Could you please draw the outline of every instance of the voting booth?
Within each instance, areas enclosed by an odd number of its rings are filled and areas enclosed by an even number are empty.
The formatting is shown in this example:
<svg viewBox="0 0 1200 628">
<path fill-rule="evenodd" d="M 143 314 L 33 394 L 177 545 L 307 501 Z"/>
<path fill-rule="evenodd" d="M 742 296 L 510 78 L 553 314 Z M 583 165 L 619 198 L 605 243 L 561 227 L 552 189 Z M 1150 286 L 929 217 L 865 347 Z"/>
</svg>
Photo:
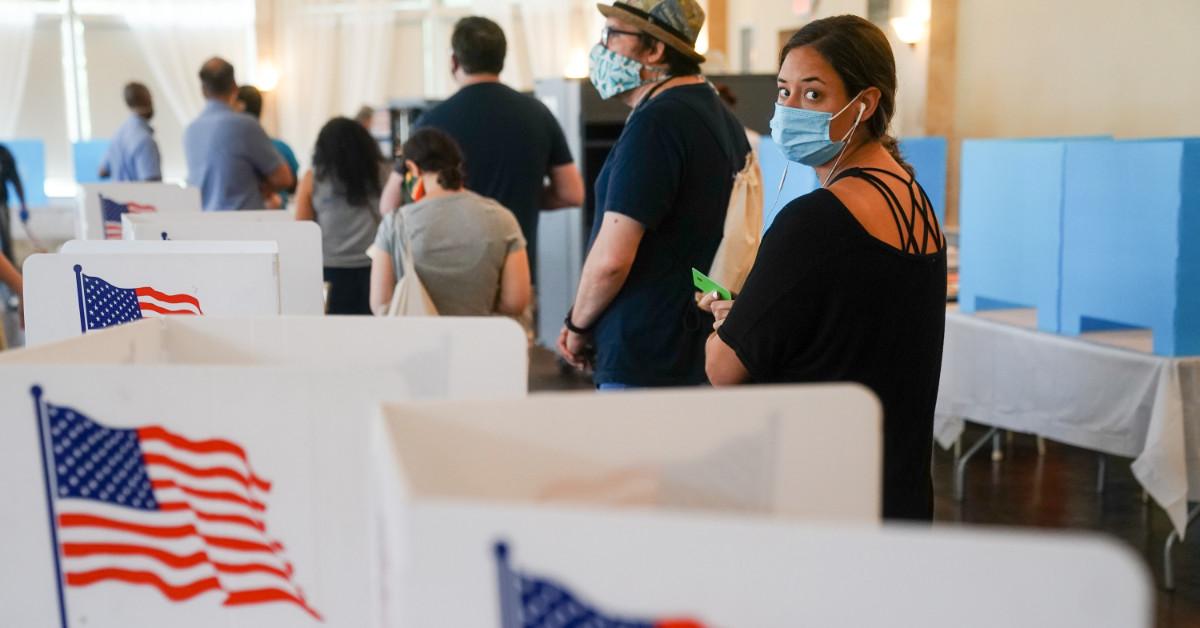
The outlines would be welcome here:
<svg viewBox="0 0 1200 628">
<path fill-rule="evenodd" d="M 463 563 L 437 556 L 467 556 L 476 549 L 477 534 L 490 536 L 489 542 L 543 528 L 550 538 L 578 538 L 570 528 L 555 530 L 539 527 L 535 513 L 560 514 L 587 506 L 611 512 L 618 521 L 627 510 L 701 516 L 704 513 L 878 522 L 881 497 L 881 413 L 877 399 L 865 388 L 851 385 L 677 391 L 584 396 L 578 394 L 537 395 L 523 401 L 386 404 L 382 409 L 384 435 L 373 440 L 384 450 L 372 458 L 385 465 L 376 471 L 383 494 L 378 498 L 393 512 L 387 519 L 407 522 L 405 526 L 387 526 L 378 533 L 388 541 L 380 558 L 388 599 L 382 625 L 501 625 L 495 621 L 480 623 L 494 609 L 494 570 L 456 570 Z M 432 590 L 459 580 L 462 606 L 475 606 L 475 615 L 451 614 L 440 624 L 442 597 L 436 602 L 428 598 Z M 510 525 L 494 516 L 496 507 L 534 508 L 528 511 L 531 528 Z M 451 516 L 436 506 L 458 505 Z"/>
<path fill-rule="evenodd" d="M 395 481 L 380 498 L 404 524 L 380 529 L 389 547 L 380 560 L 388 597 L 380 625 L 451 626 L 632 625 L 792 627 L 892 625 L 960 626 L 969 612 L 972 625 L 1093 626 L 1097 620 L 1149 627 L 1151 594 L 1145 570 L 1128 551 L 1106 542 L 974 532 L 879 528 L 880 408 L 872 394 L 852 384 L 628 393 L 597 396 L 541 395 L 518 401 L 384 404 L 384 436 L 373 440 L 393 453 L 372 458 L 393 465 L 374 474 Z M 980 604 L 999 595 L 1021 607 L 975 622 Z"/>
<path fill-rule="evenodd" d="M 48 202 L 44 189 L 46 174 L 45 143 L 39 139 L 5 139 L 0 141 L 12 154 L 17 166 L 17 172 L 22 182 L 23 189 L 28 207 L 34 208 L 47 206 Z M 19 209 L 19 203 L 13 186 L 9 184 L 9 206 L 14 209 Z"/>
<path fill-rule="evenodd" d="M 523 627 L 561 625 L 793 628 L 797 626 L 897 626 L 1001 628 L 1092 628 L 1096 626 L 1153 627 L 1154 595 L 1146 569 L 1129 549 L 1101 537 L 1004 532 L 982 529 L 869 527 L 696 514 L 687 516 L 649 511 L 618 512 L 593 508 L 555 509 L 506 504 L 470 505 L 451 501 L 416 505 L 409 534 L 431 542 L 416 545 L 408 558 L 415 566 L 410 573 L 417 588 L 410 613 L 387 625 Z"/>
<path fill-rule="evenodd" d="M 108 139 L 92 139 L 72 142 L 72 156 L 75 180 L 79 184 L 91 184 L 103 182 L 99 175 L 99 170 L 105 159 L 110 142 Z"/>
<path fill-rule="evenodd" d="M 899 148 L 902 156 L 913 168 L 915 178 L 929 198 L 940 225 L 945 226 L 946 197 L 947 191 L 948 142 L 945 137 L 921 137 L 903 138 L 899 140 Z"/>
<path fill-rule="evenodd" d="M 1154 354 L 1165 356 L 1200 355 L 1200 244 L 1194 237 L 1200 233 L 1200 138 L 1078 143 L 1070 145 L 1065 155 L 1066 179 L 1063 220 L 1061 332 L 1073 335 L 1092 330 L 1126 326 L 1152 330 Z"/>
<path fill-rule="evenodd" d="M 1065 152 L 1065 142 L 1024 140 L 966 140 L 962 145 L 959 216 L 959 305 L 962 312 L 971 313 L 981 310 L 1024 307 L 1037 309 L 1038 329 L 1053 333 L 1058 331 L 1059 315 L 1060 273 L 1059 269 Z"/>
<path fill-rule="evenodd" d="M 286 211 L 265 211 L 200 213 L 192 214 L 127 214 L 122 217 L 124 238 L 128 240 L 171 241 L 205 240 L 210 241 L 273 241 L 279 246 L 280 306 L 282 314 L 319 315 L 324 313 L 321 228 L 314 222 L 289 220 L 290 216 Z"/>
<path fill-rule="evenodd" d="M 77 201 L 79 211 L 76 234 L 79 239 L 106 240 L 122 239 L 121 217 L 126 214 L 161 213 L 201 213 L 201 196 L 198 188 L 186 187 L 165 183 L 92 183 L 80 185 Z"/>
<path fill-rule="evenodd" d="M 764 233 L 768 230 L 774 219 L 783 208 L 793 200 L 818 188 L 820 184 L 813 168 L 797 163 L 788 161 L 777 144 L 768 136 L 764 136 L 759 140 L 758 153 L 763 191 L 764 209 Z"/>
<path fill-rule="evenodd" d="M 177 242 L 70 241 L 59 254 L 31 255 L 24 263 L 27 344 L 34 345 L 77 336 L 143 318 L 193 316 L 274 316 L 279 314 L 279 254 L 275 242 Z"/>
<path fill-rule="evenodd" d="M 507 319 L 324 317 L 280 317 L 269 319 L 162 319 L 142 321 L 80 338 L 0 355 L 0 400 L 11 416 L 0 425 L 0 470 L 6 501 L 0 520 L 7 541 L 0 545 L 0 625 L 15 626 L 68 625 L 210 627 L 370 626 L 381 596 L 369 567 L 377 554 L 369 454 L 370 424 L 381 400 L 524 396 L 527 376 L 526 339 L 520 327 Z"/>
</svg>

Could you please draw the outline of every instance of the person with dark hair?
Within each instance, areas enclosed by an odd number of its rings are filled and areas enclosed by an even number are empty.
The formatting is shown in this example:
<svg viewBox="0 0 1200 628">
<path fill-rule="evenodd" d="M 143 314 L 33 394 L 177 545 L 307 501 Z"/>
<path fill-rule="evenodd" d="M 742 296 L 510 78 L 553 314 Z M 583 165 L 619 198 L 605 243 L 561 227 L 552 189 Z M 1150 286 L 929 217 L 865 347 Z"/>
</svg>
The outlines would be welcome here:
<svg viewBox="0 0 1200 628">
<path fill-rule="evenodd" d="M 781 210 L 762 241 L 760 251 L 742 291 L 734 301 L 717 301 L 709 294 L 700 303 L 715 313 L 715 332 L 707 343 L 707 372 L 713 385 L 849 381 L 864 384 L 878 396 L 883 406 L 883 517 L 931 520 L 933 503 L 930 469 L 933 418 L 941 368 L 947 283 L 945 241 L 929 200 L 887 132 L 895 107 L 896 69 L 888 39 L 878 27 L 861 17 L 840 16 L 810 22 L 791 38 L 781 52 L 776 112 L 771 124 L 773 138 L 789 160 L 814 167 L 823 187 L 790 202 Z"/>
<path fill-rule="evenodd" d="M 143 83 L 131 82 L 125 85 L 123 92 L 124 100 L 132 115 L 114 133 L 100 166 L 98 174 L 102 179 L 110 178 L 114 181 L 162 181 L 159 148 L 153 136 L 154 131 L 149 123 L 155 113 L 149 89 Z"/>
<path fill-rule="evenodd" d="M 374 243 L 368 252 L 372 259 L 370 299 L 373 312 L 383 313 L 391 300 L 396 280 L 403 276 L 402 255 L 408 246 L 420 280 L 427 290 L 439 314 L 453 316 L 522 315 L 529 304 L 532 291 L 526 243 L 516 218 L 497 202 L 466 190 L 462 155 L 457 143 L 447 134 L 432 127 L 416 130 L 403 145 L 401 159 L 406 169 L 406 179 L 414 202 L 403 206 L 384 217 Z"/>
<path fill-rule="evenodd" d="M 319 132 L 312 158 L 312 167 L 301 180 L 296 196 L 295 216 L 297 220 L 312 220 L 321 225 L 324 279 L 329 285 L 326 311 L 330 314 L 371 314 L 369 292 L 371 272 L 371 260 L 365 252 L 375 239 L 380 220 L 377 208 L 387 166 L 376 142 L 364 128 L 352 119 L 337 117 L 327 122 Z"/>
<path fill-rule="evenodd" d="M 28 220 L 29 214 L 23 186 L 15 159 L 11 151 L 4 145 L 0 143 L 0 251 L 9 262 L 15 264 L 16 260 L 12 242 L 11 214 L 9 204 L 9 186 L 11 185 L 20 204 L 19 213 L 19 219 L 23 222 Z"/>
<path fill-rule="evenodd" d="M 203 95 L 208 100 L 204 110 L 185 130 L 184 146 L 188 167 L 188 183 L 200 189 L 204 211 L 217 211 L 265 208 L 263 191 L 272 192 L 291 188 L 295 182 L 294 176 L 260 125 L 252 118 L 235 112 L 232 107 L 238 93 L 233 66 L 223 59 L 215 57 L 205 62 L 199 73 Z"/>
<path fill-rule="evenodd" d="M 261 117 L 263 106 L 263 98 L 261 93 L 254 85 L 243 85 L 238 87 L 237 96 L 233 108 L 237 111 L 248 114 L 261 124 Z M 294 181 L 299 175 L 299 164 L 294 152 L 288 144 L 279 138 L 271 138 L 272 144 L 288 166 Z M 296 192 L 296 183 L 290 187 L 278 193 L 278 202 L 275 206 L 279 208 L 287 208 L 289 195 Z M 272 203 L 268 200 L 267 206 L 272 208 Z"/>
<path fill-rule="evenodd" d="M 558 339 L 559 352 L 576 367 L 593 366 L 595 383 L 602 390 L 636 387 L 695 385 L 704 384 L 704 342 L 711 319 L 695 307 L 691 268 L 709 269 L 722 238 L 726 214 L 736 175 L 742 170 L 750 152 L 742 127 L 698 70 L 704 58 L 694 47 L 706 16 L 696 0 L 633 0 L 598 7 L 607 19 L 599 42 L 592 50 L 591 80 L 603 99 L 617 98 L 634 109 L 595 182 L 596 216 L 576 298 Z"/>
<path fill-rule="evenodd" d="M 23 221 L 27 220 L 29 215 L 22 184 L 15 159 L 10 150 L 4 145 L 0 143 L 0 254 L 0 281 L 7 285 L 11 292 L 19 298 L 23 293 L 22 276 L 16 265 L 16 257 L 13 248 L 11 230 L 11 211 L 8 203 L 9 185 L 12 185 L 20 203 L 19 217 Z"/>
<path fill-rule="evenodd" d="M 467 17 L 457 21 L 451 38 L 453 75 L 460 88 L 456 94 L 420 117 L 415 126 L 437 128 L 449 134 L 462 148 L 466 161 L 466 188 L 496 200 L 516 216 L 528 246 L 531 265 L 536 266 L 538 221 L 541 210 L 581 206 L 585 198 L 582 177 L 574 163 L 561 126 L 544 104 L 501 83 L 499 74 L 503 68 L 506 51 L 506 36 L 496 23 L 483 17 Z M 381 211 L 386 214 L 400 205 L 401 187 L 406 165 L 396 160 L 395 171 L 389 179 L 381 203 Z"/>
</svg>

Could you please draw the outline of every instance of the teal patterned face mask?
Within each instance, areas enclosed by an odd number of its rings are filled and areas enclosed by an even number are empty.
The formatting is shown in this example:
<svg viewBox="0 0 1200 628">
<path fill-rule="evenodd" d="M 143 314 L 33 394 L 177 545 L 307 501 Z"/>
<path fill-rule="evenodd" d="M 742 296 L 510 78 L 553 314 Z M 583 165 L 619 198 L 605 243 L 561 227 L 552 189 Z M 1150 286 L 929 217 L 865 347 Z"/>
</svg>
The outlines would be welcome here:
<svg viewBox="0 0 1200 628">
<path fill-rule="evenodd" d="M 654 80 L 645 80 L 641 78 L 642 63 L 619 54 L 608 49 L 601 44 L 596 44 L 590 54 L 590 80 L 597 90 L 601 98 L 606 100 L 639 87 Z"/>
</svg>

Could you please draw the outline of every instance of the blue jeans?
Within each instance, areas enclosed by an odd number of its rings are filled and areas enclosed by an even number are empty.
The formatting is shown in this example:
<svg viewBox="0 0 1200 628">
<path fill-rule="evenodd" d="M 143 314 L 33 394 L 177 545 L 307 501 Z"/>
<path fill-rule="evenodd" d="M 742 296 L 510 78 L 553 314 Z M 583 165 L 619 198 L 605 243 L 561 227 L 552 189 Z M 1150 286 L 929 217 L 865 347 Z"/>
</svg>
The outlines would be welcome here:
<svg viewBox="0 0 1200 628">
<path fill-rule="evenodd" d="M 597 390 L 601 392 L 607 392 L 629 390 L 637 387 L 627 384 L 615 382 L 608 382 L 606 383 L 597 384 Z"/>
</svg>

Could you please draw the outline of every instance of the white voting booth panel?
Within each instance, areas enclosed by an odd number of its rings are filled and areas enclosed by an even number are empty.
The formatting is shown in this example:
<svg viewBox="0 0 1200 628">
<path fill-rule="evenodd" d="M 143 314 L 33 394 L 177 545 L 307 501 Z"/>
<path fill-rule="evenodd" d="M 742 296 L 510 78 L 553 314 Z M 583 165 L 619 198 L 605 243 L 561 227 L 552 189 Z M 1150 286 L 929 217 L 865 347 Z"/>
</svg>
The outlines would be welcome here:
<svg viewBox="0 0 1200 628">
<path fill-rule="evenodd" d="M 383 521 L 406 521 L 405 527 L 389 526 L 378 531 L 389 547 L 378 560 L 389 590 L 384 625 L 499 625 L 482 621 L 494 607 L 495 590 L 487 597 L 474 588 L 460 602 L 478 609 L 438 623 L 439 606 L 426 604 L 429 582 L 468 581 L 484 574 L 453 569 L 460 564 L 423 550 L 432 546 L 448 552 L 469 551 L 473 538 L 459 537 L 460 519 L 440 517 L 441 510 L 424 506 L 460 500 L 479 527 L 498 537 L 509 531 L 487 506 L 501 503 L 537 505 L 552 513 L 588 506 L 619 510 L 749 514 L 757 516 L 878 522 L 880 509 L 881 419 L 877 398 L 859 385 L 834 385 L 628 393 L 593 396 L 574 394 L 544 395 L 513 401 L 385 404 L 381 410 L 385 435 L 373 440 L 382 451 L 373 457 L 379 464 L 380 502 L 393 513 Z M 592 543 L 569 528 L 551 532 L 553 537 Z"/>
<path fill-rule="evenodd" d="M 143 241 L 187 241 L 191 240 L 224 241 L 274 241 L 279 247 L 280 302 L 282 314 L 319 315 L 324 314 L 321 229 L 314 221 L 286 221 L 253 217 L 240 220 L 213 218 L 227 214 L 239 214 L 244 212 L 212 212 L 199 214 L 165 215 L 142 214 L 123 216 L 124 239 Z M 267 213 L 287 215 L 285 211 L 269 212 L 245 212 L 251 214 Z"/>
<path fill-rule="evenodd" d="M 592 508 L 558 509 L 528 505 L 469 503 L 453 500 L 414 505 L 408 535 L 421 540 L 410 548 L 411 603 L 398 626 L 494 626 L 500 628 L 574 624 L 537 621 L 547 617 L 593 617 L 638 622 L 626 625 L 689 628 L 743 627 L 762 628 L 900 626 L 930 628 L 1093 628 L 1099 626 L 1147 628 L 1153 625 L 1153 591 L 1145 567 L 1129 550 L 1099 536 L 1017 533 L 972 529 L 882 527 L 755 519 L 694 513 L 622 512 Z"/>
<path fill-rule="evenodd" d="M 5 503 L 0 520 L 6 539 L 0 546 L 0 627 L 57 625 L 60 610 L 55 558 L 63 578 L 63 605 L 69 626 L 224 627 L 370 626 L 378 614 L 380 587 L 369 567 L 379 549 L 371 533 L 374 511 L 369 438 L 380 401 L 416 398 L 517 397 L 525 395 L 527 360 L 525 335 L 509 319 L 373 319 L 366 317 L 281 317 L 255 320 L 165 319 L 143 321 L 80 338 L 0 355 L 0 402 L 9 411 L 0 427 L 0 487 Z M 51 503 L 58 525 L 51 528 Z"/>
<path fill-rule="evenodd" d="M 274 242 L 263 240 L 245 242 L 235 241 L 137 241 L 123 239 L 106 241 L 84 240 L 70 240 L 64 243 L 58 251 L 63 254 L 124 254 L 203 253 L 207 254 L 252 253 L 278 255 L 278 245 Z"/>
<path fill-rule="evenodd" d="M 81 185 L 77 200 L 79 213 L 76 234 L 80 239 L 106 240 L 121 239 L 121 216 L 127 214 L 162 213 L 190 213 L 197 214 L 201 212 L 201 198 L 199 189 L 163 183 L 99 183 Z"/>
<path fill-rule="evenodd" d="M 726 391 L 696 390 L 632 393 L 581 398 L 576 394 L 554 394 L 501 403 L 456 402 L 386 406 L 383 410 L 406 493 L 414 495 L 592 503 L 598 500 L 647 507 L 693 508 L 878 521 L 880 508 L 881 412 L 874 394 L 857 385 L 794 387 L 757 387 Z"/>
<path fill-rule="evenodd" d="M 68 241 L 60 254 L 31 256 L 24 263 L 26 323 L 26 341 L 30 346 L 72 337 L 134 320 L 160 316 L 274 316 L 280 314 L 278 256 L 275 243 L 156 243 L 113 241 Z"/>
</svg>

